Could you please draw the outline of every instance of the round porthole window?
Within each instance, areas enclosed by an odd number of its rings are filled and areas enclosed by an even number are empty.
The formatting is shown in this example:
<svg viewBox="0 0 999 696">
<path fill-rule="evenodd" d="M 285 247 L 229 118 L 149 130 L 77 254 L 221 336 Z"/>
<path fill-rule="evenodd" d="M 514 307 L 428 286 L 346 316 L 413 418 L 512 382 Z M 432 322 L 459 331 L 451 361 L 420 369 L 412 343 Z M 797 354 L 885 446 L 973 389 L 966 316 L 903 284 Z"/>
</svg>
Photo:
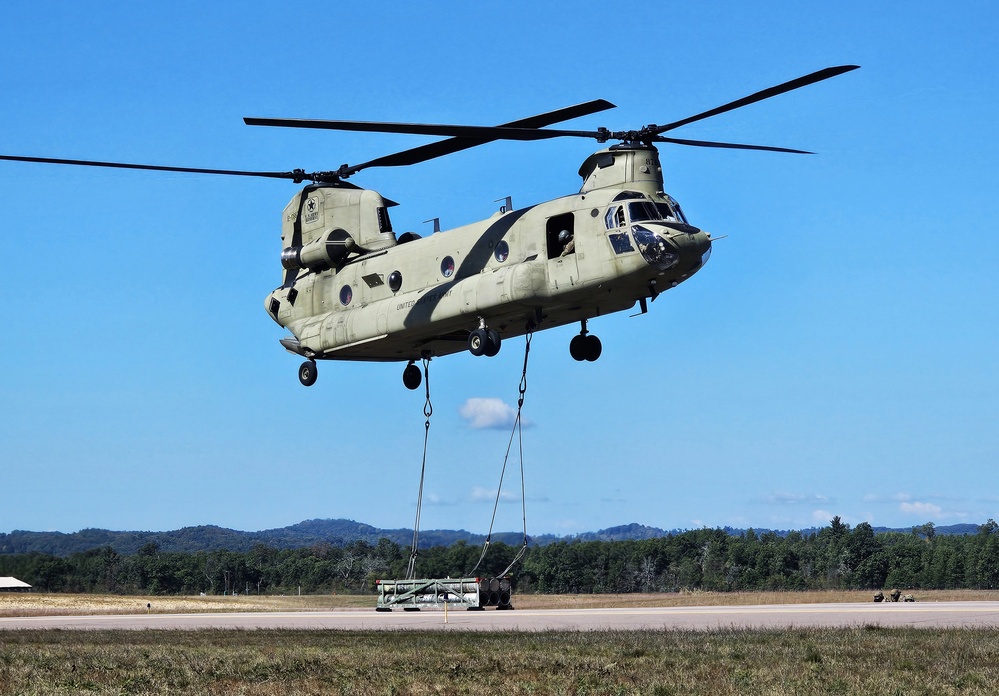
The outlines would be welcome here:
<svg viewBox="0 0 999 696">
<path fill-rule="evenodd" d="M 402 276 L 401 272 L 397 271 L 393 271 L 388 278 L 388 283 L 390 288 L 393 292 L 397 292 L 400 290 L 402 283 Z"/>
<path fill-rule="evenodd" d="M 451 256 L 446 256 L 441 263 L 441 275 L 446 278 L 450 277 L 454 274 L 455 266 L 455 262 Z"/>
<path fill-rule="evenodd" d="M 504 239 L 497 244 L 494 254 L 496 260 L 501 263 L 505 261 L 509 256 L 509 245 Z"/>
<path fill-rule="evenodd" d="M 349 305 L 352 299 L 352 288 L 348 285 L 344 285 L 341 289 L 339 297 L 341 304 L 345 306 Z"/>
</svg>

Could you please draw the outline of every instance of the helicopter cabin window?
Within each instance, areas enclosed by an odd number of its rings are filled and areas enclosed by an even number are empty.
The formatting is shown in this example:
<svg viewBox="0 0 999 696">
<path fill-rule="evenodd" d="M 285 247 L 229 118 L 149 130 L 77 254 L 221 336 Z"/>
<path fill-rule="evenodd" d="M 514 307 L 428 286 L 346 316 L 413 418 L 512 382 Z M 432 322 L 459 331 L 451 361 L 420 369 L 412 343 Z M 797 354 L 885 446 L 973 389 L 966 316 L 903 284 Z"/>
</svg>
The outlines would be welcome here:
<svg viewBox="0 0 999 696">
<path fill-rule="evenodd" d="M 509 255 L 509 244 L 505 240 L 501 240 L 496 246 L 494 256 L 497 261 L 501 263 L 505 262 Z"/>
<path fill-rule="evenodd" d="M 574 226 L 574 217 L 572 212 L 548 218 L 546 226 L 546 237 L 549 259 L 559 258 L 575 253 Z"/>
<path fill-rule="evenodd" d="M 454 259 L 450 256 L 446 256 L 441 263 L 440 269 L 441 275 L 445 278 L 450 278 L 454 274 L 455 266 Z"/>
<path fill-rule="evenodd" d="M 352 288 L 348 285 L 344 285 L 341 289 L 339 297 L 341 304 L 345 306 L 349 305 L 352 299 Z"/>
</svg>

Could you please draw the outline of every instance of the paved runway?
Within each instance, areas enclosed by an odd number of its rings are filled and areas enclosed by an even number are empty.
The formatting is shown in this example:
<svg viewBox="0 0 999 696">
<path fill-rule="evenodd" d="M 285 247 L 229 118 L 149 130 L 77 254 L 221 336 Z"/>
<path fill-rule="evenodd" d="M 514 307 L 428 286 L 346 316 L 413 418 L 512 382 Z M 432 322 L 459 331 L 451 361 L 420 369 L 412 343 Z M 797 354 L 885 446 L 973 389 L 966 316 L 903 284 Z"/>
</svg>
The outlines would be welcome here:
<svg viewBox="0 0 999 696">
<path fill-rule="evenodd" d="M 377 612 L 370 610 L 307 611 L 299 612 L 170 614 L 22 617 L 0 617 L 0 630 L 31 629 L 178 629 L 182 630 L 211 629 L 393 630 L 516 631 L 660 630 L 665 629 L 710 630 L 730 628 L 838 627 L 872 625 L 888 627 L 999 627 L 999 602 L 871 603 L 845 604 L 804 604 L 702 607 L 643 608 L 485 611 L 450 610 L 445 624 L 444 612 L 439 610 Z"/>
</svg>

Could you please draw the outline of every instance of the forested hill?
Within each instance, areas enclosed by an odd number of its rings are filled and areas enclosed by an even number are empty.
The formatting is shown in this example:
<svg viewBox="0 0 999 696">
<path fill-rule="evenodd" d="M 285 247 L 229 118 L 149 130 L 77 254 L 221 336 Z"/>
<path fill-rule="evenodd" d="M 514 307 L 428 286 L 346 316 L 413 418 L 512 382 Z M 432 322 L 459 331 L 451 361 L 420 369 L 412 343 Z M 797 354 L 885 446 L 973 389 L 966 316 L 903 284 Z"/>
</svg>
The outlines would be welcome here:
<svg viewBox="0 0 999 696">
<path fill-rule="evenodd" d="M 346 519 L 316 519 L 281 528 L 253 532 L 241 531 L 210 525 L 190 527 L 164 532 L 142 531 L 114 531 L 102 529 L 85 529 L 74 533 L 15 531 L 8 534 L 0 533 L 0 554 L 14 554 L 36 552 L 63 557 L 101 547 L 110 547 L 121 555 L 132 555 L 148 544 L 155 544 L 164 552 L 193 552 L 222 550 L 245 552 L 260 544 L 276 548 L 304 548 L 319 544 L 342 546 L 358 541 L 376 544 L 382 537 L 404 546 L 412 543 L 412 529 L 384 529 Z M 448 546 L 460 540 L 480 545 L 486 537 L 463 530 L 427 530 L 420 532 L 420 547 Z M 520 546 L 523 540 L 523 533 L 493 533 L 492 540 Z M 533 541 L 546 543 L 557 539 L 551 535 Z"/>
<path fill-rule="evenodd" d="M 358 541 L 375 544 L 383 537 L 402 546 L 411 545 L 413 534 L 412 529 L 384 529 L 346 519 L 316 519 L 281 528 L 252 532 L 241 531 L 208 525 L 163 532 L 87 529 L 72 533 L 16 531 L 0 534 L 0 554 L 40 553 L 63 557 L 101 547 L 110 547 L 121 555 L 132 555 L 148 544 L 155 544 L 163 552 L 191 552 L 223 550 L 245 552 L 260 544 L 281 549 L 305 548 L 318 544 L 342 546 Z M 680 533 L 685 530 L 666 530 L 634 523 L 570 536 L 543 535 L 530 537 L 532 544 L 543 545 L 558 541 L 616 541 L 652 539 Z M 420 547 L 449 546 L 461 540 L 474 545 L 481 545 L 486 537 L 463 530 L 428 530 L 420 532 Z M 978 525 L 966 524 L 936 527 L 929 524 L 935 534 L 975 534 Z M 492 540 L 519 547 L 523 541 L 521 532 L 506 532 L 492 534 Z M 722 531 L 734 537 L 743 534 L 746 530 L 725 527 Z M 890 531 L 912 531 L 874 528 L 875 532 Z M 774 530 L 755 529 L 756 533 L 767 533 Z M 808 534 L 819 530 L 796 530 Z M 777 531 L 777 535 L 784 536 L 788 533 Z"/>
</svg>

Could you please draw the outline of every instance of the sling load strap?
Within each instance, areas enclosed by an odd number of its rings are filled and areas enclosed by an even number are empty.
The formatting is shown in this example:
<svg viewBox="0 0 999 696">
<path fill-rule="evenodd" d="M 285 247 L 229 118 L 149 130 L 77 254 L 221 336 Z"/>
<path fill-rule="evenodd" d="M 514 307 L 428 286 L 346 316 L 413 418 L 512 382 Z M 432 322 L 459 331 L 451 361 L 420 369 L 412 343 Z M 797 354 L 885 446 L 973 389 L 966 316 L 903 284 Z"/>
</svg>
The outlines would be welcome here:
<svg viewBox="0 0 999 696">
<path fill-rule="evenodd" d="M 519 395 L 517 412 L 504 458 L 489 529 L 479 558 L 472 570 L 464 574 L 464 577 L 474 577 L 474 573 L 480 566 L 485 557 L 491 542 L 491 536 L 494 526 L 510 452 L 513 443 L 514 435 L 518 436 L 519 444 L 521 483 L 522 517 L 523 521 L 523 542 L 522 547 L 506 569 L 498 577 L 505 576 L 522 557 L 526 552 L 528 541 L 526 517 L 526 504 L 522 428 L 522 419 L 521 415 L 527 388 L 527 372 L 530 347 L 533 332 L 530 328 L 526 333 L 526 337 L 523 371 L 519 387 Z"/>
<path fill-rule="evenodd" d="M 426 399 L 423 411 L 425 416 L 425 432 L 422 463 L 416 510 L 412 547 L 407 570 L 406 580 L 412 580 L 415 576 L 415 566 L 418 555 L 419 541 L 420 521 L 427 455 L 429 432 L 433 410 L 430 393 L 429 365 L 430 359 L 425 357 L 423 361 L 424 380 L 426 392 Z"/>
</svg>

